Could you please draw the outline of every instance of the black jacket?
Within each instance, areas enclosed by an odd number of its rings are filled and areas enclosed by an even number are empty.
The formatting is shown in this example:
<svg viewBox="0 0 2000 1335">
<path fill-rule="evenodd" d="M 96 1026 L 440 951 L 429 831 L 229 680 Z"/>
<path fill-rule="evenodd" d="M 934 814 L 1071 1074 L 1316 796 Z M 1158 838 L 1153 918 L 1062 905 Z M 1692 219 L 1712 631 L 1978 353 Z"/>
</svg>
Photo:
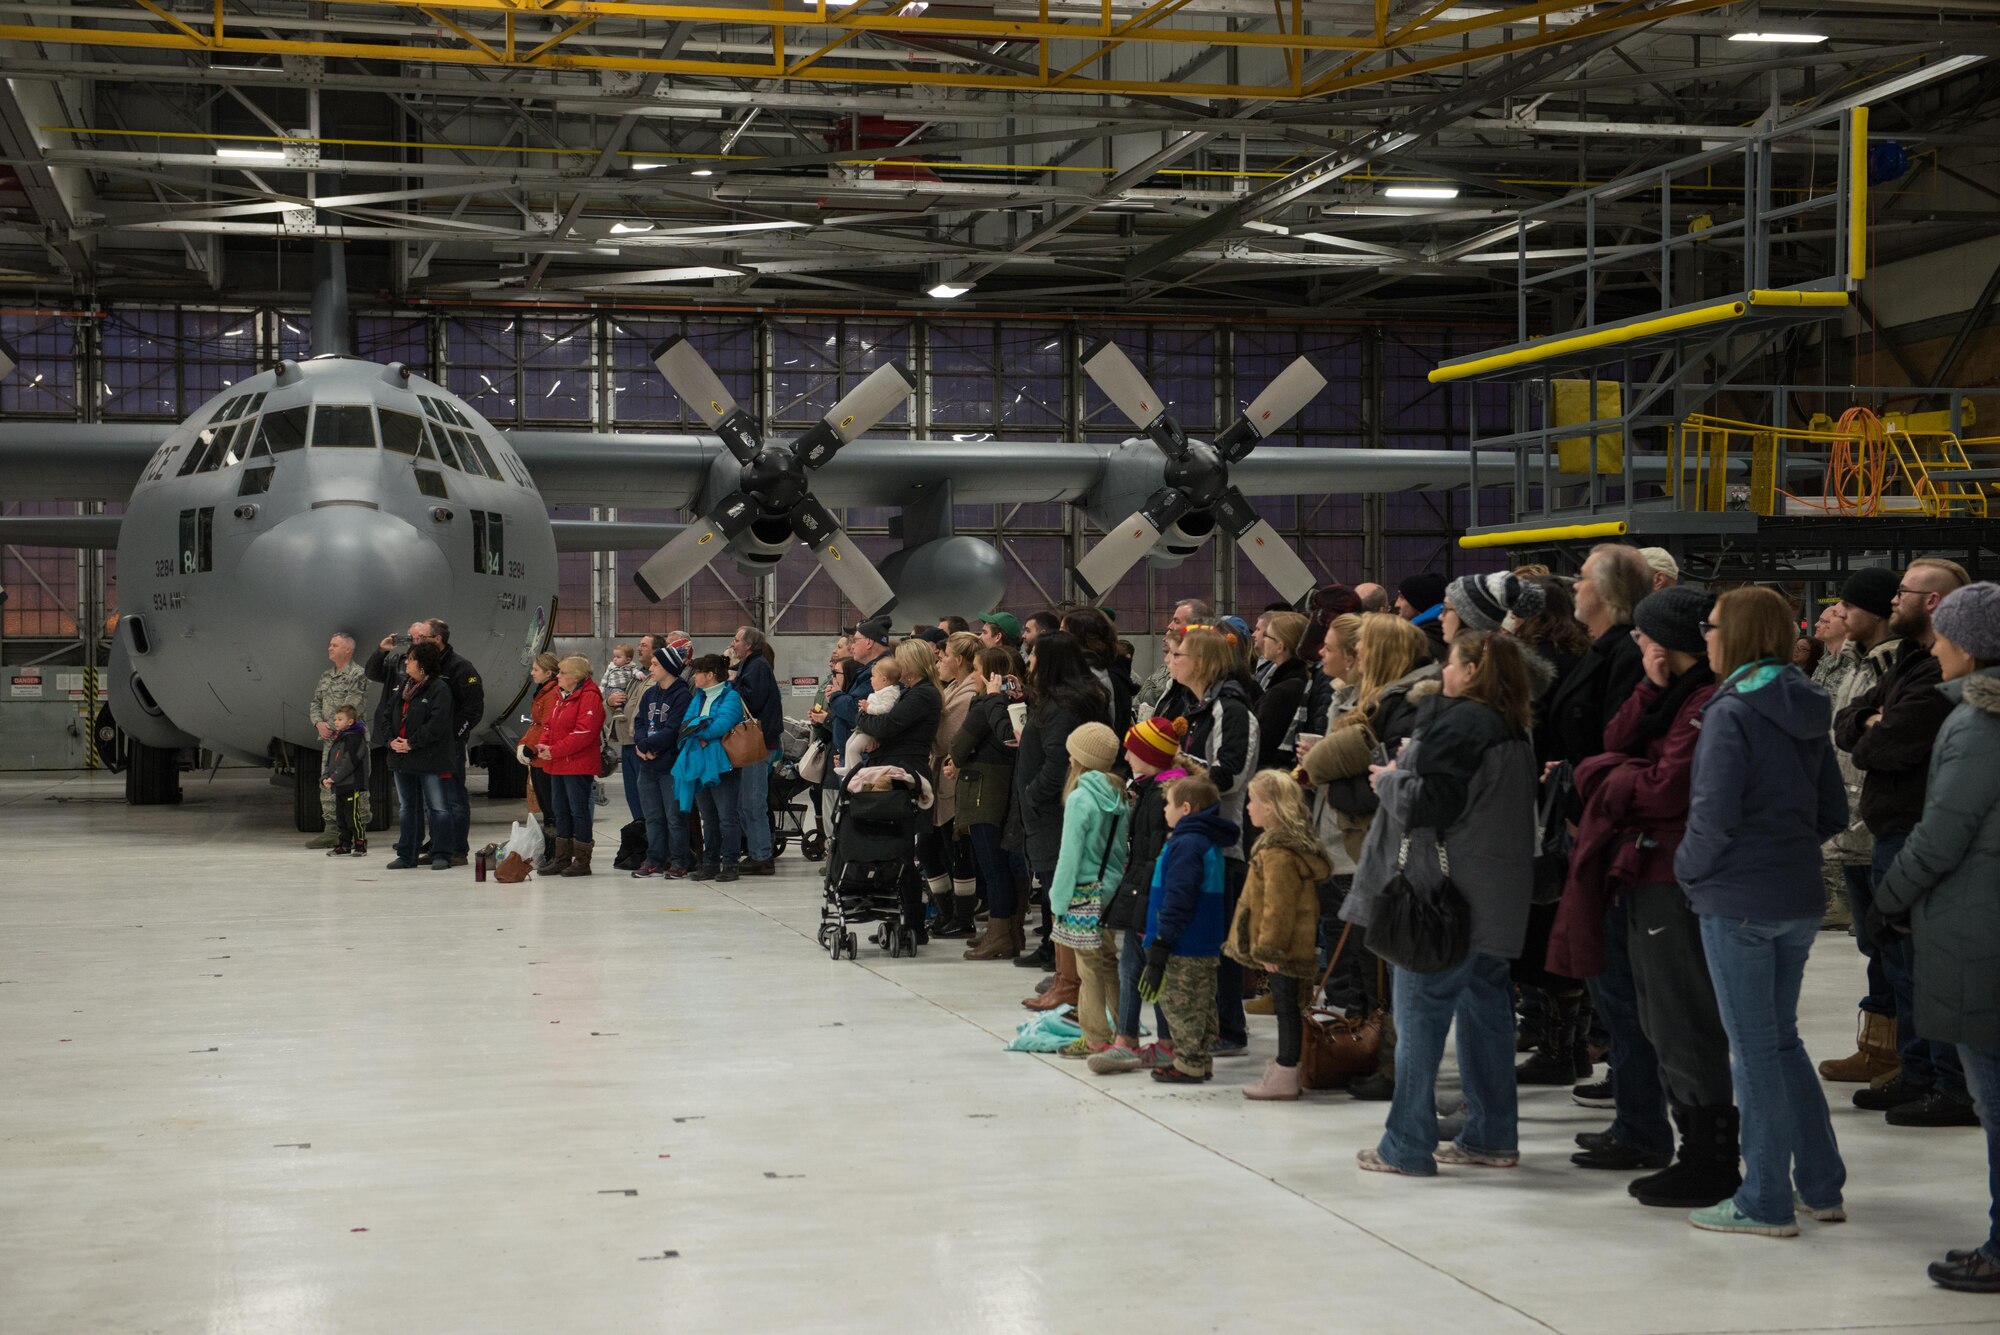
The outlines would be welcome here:
<svg viewBox="0 0 2000 1335">
<path fill-rule="evenodd" d="M 1573 765 L 1604 751 L 1604 730 L 1644 677 L 1643 656 L 1629 625 L 1618 625 L 1603 633 L 1549 696 L 1544 742 L 1549 751 L 1544 760 L 1566 760 Z"/>
<path fill-rule="evenodd" d="M 389 769 L 397 773 L 441 774 L 454 772 L 455 747 L 450 687 L 442 676 L 427 679 L 405 702 L 398 693 L 394 712 L 398 717 L 385 738 L 385 743 L 399 736 L 410 743 L 411 750 L 406 753 L 390 750 L 388 754 Z"/>
<path fill-rule="evenodd" d="M 1302 727 L 1303 731 L 1324 735 L 1331 721 L 1331 711 L 1334 695 L 1333 680 L 1316 666 L 1311 672 L 1304 696 L 1306 715 Z"/>
<path fill-rule="evenodd" d="M 1932 652 L 1912 638 L 1905 638 L 1890 669 L 1874 687 L 1856 698 L 1835 717 L 1834 740 L 1864 774 L 1858 815 L 1877 838 L 1910 831 L 1923 814 L 1930 757 L 1938 734 L 1955 703 L 1937 689 L 1942 680 L 1941 665 Z M 1866 726 L 1867 717 L 1879 712 L 1882 719 L 1872 728 Z"/>
<path fill-rule="evenodd" d="M 1564 683 L 1580 662 L 1581 656 L 1543 646 L 1534 649 L 1536 656 L 1549 673 L 1547 684 L 1538 694 L 1535 702 L 1533 739 L 1538 765 L 1565 758 L 1557 748 L 1557 731 L 1553 722 L 1553 704 Z M 1643 677 L 1643 655 L 1641 655 L 1641 669 Z"/>
<path fill-rule="evenodd" d="M 326 777 L 331 780 L 336 790 L 358 790 L 368 786 L 369 779 L 370 747 L 367 735 L 358 722 L 335 736 L 328 743 L 329 755 L 326 764 Z"/>
<path fill-rule="evenodd" d="M 1051 702 L 1030 708 L 1026 733 L 1021 737 L 1014 777 L 1016 805 L 1022 820 L 1026 856 L 1032 868 L 1045 872 L 1054 869 L 1061 846 L 1062 790 L 1070 764 L 1065 742 L 1072 731 L 1090 721 L 1109 723 L 1109 705 L 1100 692 L 1092 692 L 1082 710 Z"/>
<path fill-rule="evenodd" d="M 1259 756 L 1256 768 L 1292 768 L 1295 761 L 1286 753 L 1284 743 L 1294 717 L 1306 695 L 1314 673 L 1307 663 L 1294 657 L 1278 666 L 1267 680 L 1262 697 L 1258 700 L 1255 711 L 1259 726 Z"/>
<path fill-rule="evenodd" d="M 774 749 L 778 747 L 783 729 L 782 706 L 778 686 L 771 666 L 760 653 L 752 655 L 741 664 L 734 678 L 734 684 L 748 714 L 759 722 L 766 746 Z"/>
<path fill-rule="evenodd" d="M 887 714 L 877 715 L 862 711 L 857 715 L 855 731 L 878 739 L 879 746 L 861 762 L 865 766 L 897 766 L 934 781 L 930 766 L 930 756 L 942 711 L 942 696 L 928 680 L 919 680 L 904 687 L 902 694 Z"/>
<path fill-rule="evenodd" d="M 1190 718 L 1190 728 L 1181 750 L 1204 768 L 1222 795 L 1219 814 L 1241 830 L 1245 823 L 1247 784 L 1260 750 L 1256 717 L 1243 687 L 1233 678 L 1226 678 L 1213 687 Z M 1230 859 L 1241 860 L 1244 855 L 1240 844 L 1223 850 Z"/>
<path fill-rule="evenodd" d="M 453 738 L 461 749 L 470 735 L 480 725 L 484 710 L 484 694 L 478 670 L 453 648 L 446 644 L 438 676 L 446 682 L 452 700 Z"/>
<path fill-rule="evenodd" d="M 1008 700 L 996 691 L 976 696 L 969 705 L 964 721 L 950 743 L 949 752 L 952 762 L 962 770 L 972 765 L 1012 771 L 1017 762 L 1017 750 L 1006 744 L 1013 734 L 1006 712 Z"/>
<path fill-rule="evenodd" d="M 1128 847 L 1124 874 L 1114 898 L 1120 906 L 1137 910 L 1118 921 L 1105 920 L 1104 926 L 1131 931 L 1144 931 L 1149 895 L 1159 856 L 1165 845 L 1168 829 L 1165 820 L 1163 785 L 1156 778 L 1134 779 L 1127 789 L 1132 805 L 1128 827 Z"/>
<path fill-rule="evenodd" d="M 400 691 L 405 680 L 404 661 L 408 650 L 384 651 L 378 647 L 364 663 L 364 674 L 370 679 L 384 684 L 385 688 L 377 703 L 369 733 L 378 745 L 384 745 L 394 735 L 398 719 Z"/>
</svg>

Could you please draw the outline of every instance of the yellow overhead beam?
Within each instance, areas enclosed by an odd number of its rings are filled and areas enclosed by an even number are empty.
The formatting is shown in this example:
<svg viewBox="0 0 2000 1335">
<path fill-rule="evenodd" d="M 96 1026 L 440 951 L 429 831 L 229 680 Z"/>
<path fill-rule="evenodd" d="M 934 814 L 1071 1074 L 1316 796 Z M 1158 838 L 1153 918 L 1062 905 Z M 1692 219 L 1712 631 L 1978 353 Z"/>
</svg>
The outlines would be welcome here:
<svg viewBox="0 0 2000 1335">
<path fill-rule="evenodd" d="M 1461 548 L 1474 549 L 1517 546 L 1532 543 L 1589 540 L 1622 537 L 1627 534 L 1628 525 L 1624 520 L 1463 535 L 1458 540 Z"/>
<path fill-rule="evenodd" d="M 1857 283 L 1866 276 L 1868 157 L 1869 146 L 1868 139 L 1869 108 L 1865 105 L 1852 108 L 1850 128 L 1849 207 L 1849 279 Z"/>
</svg>

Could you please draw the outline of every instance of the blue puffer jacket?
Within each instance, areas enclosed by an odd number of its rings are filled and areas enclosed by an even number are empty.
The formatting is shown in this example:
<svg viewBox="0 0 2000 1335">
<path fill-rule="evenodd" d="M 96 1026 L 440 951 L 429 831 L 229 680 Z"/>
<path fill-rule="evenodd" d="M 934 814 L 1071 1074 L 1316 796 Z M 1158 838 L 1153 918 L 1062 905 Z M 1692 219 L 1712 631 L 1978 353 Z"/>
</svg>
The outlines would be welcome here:
<svg viewBox="0 0 2000 1335">
<path fill-rule="evenodd" d="M 1183 957 L 1218 957 L 1227 931 L 1224 910 L 1224 850 L 1235 847 L 1240 835 L 1239 827 L 1214 807 L 1186 814 L 1170 831 L 1155 869 L 1149 896 L 1145 944 L 1165 943 L 1173 955 Z"/>
<path fill-rule="evenodd" d="M 672 769 L 676 802 L 684 809 L 693 810 L 699 790 L 716 784 L 732 768 L 721 739 L 747 716 L 739 695 L 725 683 L 692 694 L 680 731 L 680 750 Z"/>
<path fill-rule="evenodd" d="M 671 773 L 680 750 L 680 734 L 692 695 L 691 687 L 681 678 L 674 678 L 664 687 L 656 683 L 646 687 L 634 719 L 633 746 L 636 753 L 650 753 L 654 758 L 649 760 L 643 755 L 634 755 L 641 768 L 650 773 L 662 775 Z"/>
<path fill-rule="evenodd" d="M 1822 916 L 1825 904 L 1819 845 L 1848 826 L 1847 795 L 1830 740 L 1831 701 L 1827 692 L 1793 667 L 1768 661 L 1738 669 L 1719 687 L 1700 715 L 1700 734 L 1690 772 L 1691 799 L 1685 834 L 1673 860 L 1675 874 L 1697 914 L 1781 922 Z"/>
</svg>

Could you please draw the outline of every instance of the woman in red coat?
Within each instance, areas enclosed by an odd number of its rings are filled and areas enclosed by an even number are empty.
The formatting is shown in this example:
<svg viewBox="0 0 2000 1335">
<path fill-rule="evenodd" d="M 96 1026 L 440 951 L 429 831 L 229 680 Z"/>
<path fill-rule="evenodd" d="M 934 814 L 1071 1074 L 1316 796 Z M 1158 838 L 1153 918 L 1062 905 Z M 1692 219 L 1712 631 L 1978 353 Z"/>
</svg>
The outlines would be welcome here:
<svg viewBox="0 0 2000 1335">
<path fill-rule="evenodd" d="M 535 753 L 550 778 L 554 803 L 555 849 L 536 869 L 550 875 L 581 876 L 591 875 L 593 787 L 601 769 L 601 738 L 606 716 L 602 697 L 588 660 L 580 655 L 563 658 L 558 665 L 556 702 L 550 710 Z"/>
<path fill-rule="evenodd" d="M 530 766 L 530 778 L 536 806 L 542 814 L 543 834 L 549 836 L 553 820 L 553 803 L 552 782 L 537 753 L 549 716 L 560 695 L 556 682 L 560 661 L 555 654 L 546 651 L 538 655 L 530 670 L 532 693 L 528 718 L 529 726 L 522 737 L 516 752 L 523 764 Z"/>
</svg>

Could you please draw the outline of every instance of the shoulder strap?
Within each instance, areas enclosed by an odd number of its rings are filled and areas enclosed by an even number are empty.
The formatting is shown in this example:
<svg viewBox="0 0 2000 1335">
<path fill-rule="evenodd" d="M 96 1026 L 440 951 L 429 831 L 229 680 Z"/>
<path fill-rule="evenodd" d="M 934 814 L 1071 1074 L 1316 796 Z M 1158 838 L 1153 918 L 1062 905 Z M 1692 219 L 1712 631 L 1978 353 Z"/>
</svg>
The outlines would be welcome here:
<svg viewBox="0 0 2000 1335">
<path fill-rule="evenodd" d="M 1108 860 L 1123 821 L 1124 813 L 1122 803 L 1120 809 L 1108 823 L 1108 829 L 1096 879 L 1101 884 L 1108 865 Z"/>
</svg>

